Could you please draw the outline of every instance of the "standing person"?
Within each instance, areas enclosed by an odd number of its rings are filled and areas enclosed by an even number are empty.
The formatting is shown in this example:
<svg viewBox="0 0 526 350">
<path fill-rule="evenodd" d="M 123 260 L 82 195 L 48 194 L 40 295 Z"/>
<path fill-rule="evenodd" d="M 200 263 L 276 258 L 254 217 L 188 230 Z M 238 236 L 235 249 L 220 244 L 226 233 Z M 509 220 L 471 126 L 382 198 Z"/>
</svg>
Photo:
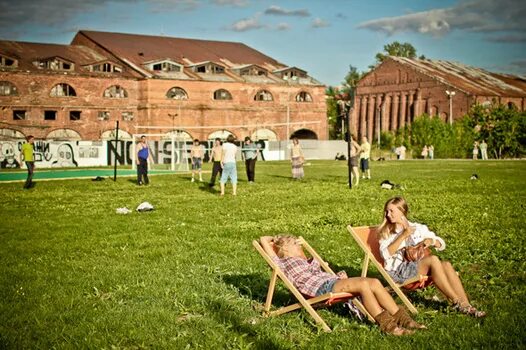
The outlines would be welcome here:
<svg viewBox="0 0 526 350">
<path fill-rule="evenodd" d="M 424 145 L 423 149 L 422 150 L 421 155 L 423 159 L 426 159 L 428 155 L 428 149 L 427 145 Z"/>
<path fill-rule="evenodd" d="M 280 268 L 287 277 L 301 293 L 310 297 L 316 297 L 331 292 L 343 292 L 359 294 L 363 301 L 364 306 L 377 322 L 381 330 L 385 333 L 398 336 L 414 334 L 414 329 L 425 329 L 426 327 L 418 323 L 411 318 L 405 309 L 399 307 L 378 279 L 363 277 L 348 277 L 346 273 L 342 271 L 335 275 L 322 271 L 317 259 L 307 259 L 302 247 L 297 241 L 297 237 L 285 235 L 276 237 L 264 236 L 260 238 L 261 246 L 270 257 Z"/>
<path fill-rule="evenodd" d="M 26 181 L 23 187 L 25 189 L 29 189 L 34 186 L 33 179 L 34 170 L 35 166 L 34 161 L 34 136 L 29 134 L 26 138 L 26 142 L 22 146 L 20 156 L 20 163 L 25 162 L 27 169 L 28 173 Z"/>
<path fill-rule="evenodd" d="M 247 178 L 249 183 L 253 183 L 255 180 L 255 167 L 257 159 L 259 152 L 259 150 L 256 144 L 252 142 L 252 140 L 247 136 L 244 143 L 242 148 L 243 156 L 245 161 Z"/>
<path fill-rule="evenodd" d="M 203 147 L 200 144 L 198 139 L 194 139 L 193 144 L 191 148 L 190 153 L 192 165 L 192 175 L 191 182 L 195 182 L 195 174 L 198 173 L 200 182 L 203 182 L 202 175 L 202 162 L 204 155 Z"/>
<path fill-rule="evenodd" d="M 360 146 L 362 151 L 360 155 L 360 166 L 362 174 L 362 179 L 365 179 L 367 174 L 367 179 L 371 179 L 369 164 L 371 148 L 371 146 L 367 139 L 368 138 L 364 136 L 363 138 L 362 136 L 362 142 Z"/>
<path fill-rule="evenodd" d="M 233 191 L 233 195 L 236 196 L 237 186 L 237 178 L 236 159 L 236 155 L 238 148 L 234 143 L 235 140 L 233 135 L 230 134 L 227 138 L 226 142 L 222 146 L 222 159 L 221 157 L 222 174 L 220 180 L 220 188 L 221 192 L 220 195 L 224 197 L 225 191 L 225 185 L 229 177 L 232 184 Z"/>
<path fill-rule="evenodd" d="M 222 154 L 222 147 L 221 140 L 220 138 L 216 138 L 214 142 L 214 145 L 211 152 L 210 158 L 210 162 L 214 163 L 213 164 L 212 173 L 209 185 L 209 187 L 213 187 L 215 184 L 216 177 L 217 175 L 221 176 L 222 172 L 221 162 Z"/>
<path fill-rule="evenodd" d="M 351 134 L 351 147 L 350 160 L 349 160 L 352 171 L 351 182 L 354 177 L 355 181 L 355 186 L 359 185 L 359 181 L 358 160 L 362 151 L 362 150 L 359 144 L 355 141 L 356 137 L 354 134 Z"/>
<path fill-rule="evenodd" d="M 486 142 L 484 141 L 486 140 L 482 140 L 482 141 L 479 146 L 481 154 L 481 159 L 483 160 L 487 160 L 488 158 L 487 151 L 487 147 L 488 147 Z"/>
<path fill-rule="evenodd" d="M 432 145 L 431 144 L 428 148 L 428 153 L 429 157 L 431 160 L 434 159 L 434 146 Z"/>
<path fill-rule="evenodd" d="M 384 266 L 389 275 L 398 283 L 402 283 L 411 278 L 421 275 L 430 275 L 437 288 L 453 303 L 456 310 L 477 318 L 483 317 L 487 314 L 473 307 L 470 303 L 458 274 L 449 261 L 442 261 L 435 255 L 426 256 L 417 261 L 409 261 L 404 259 L 404 248 L 424 242 L 425 246 L 441 251 L 445 249 L 446 245 L 443 239 L 437 236 L 424 225 L 411 222 L 406 218 L 409 209 L 405 200 L 401 197 L 395 197 L 388 200 L 384 206 L 383 221 L 378 230 L 378 237 L 380 241 L 380 252 L 384 260 Z"/>
<path fill-rule="evenodd" d="M 139 142 L 137 146 L 137 159 L 136 161 L 137 167 L 138 185 L 142 185 L 143 183 L 147 185 L 149 184 L 148 171 L 148 160 L 153 164 L 153 159 L 148 145 L 146 140 L 146 136 L 142 135 Z"/>
<path fill-rule="evenodd" d="M 473 152 L 472 150 L 473 156 L 473 160 L 477 160 L 478 158 L 478 151 L 479 153 L 478 147 L 479 145 L 477 141 L 475 141 L 473 147 Z"/>
<path fill-rule="evenodd" d="M 304 155 L 300 146 L 298 138 L 294 137 L 292 140 L 293 142 L 290 153 L 291 157 L 292 174 L 292 178 L 296 180 L 301 180 L 304 176 L 304 171 L 303 167 L 304 161 Z"/>
<path fill-rule="evenodd" d="M 399 148 L 400 156 L 399 154 L 399 159 L 401 160 L 405 160 L 406 152 L 406 147 L 402 144 Z"/>
</svg>

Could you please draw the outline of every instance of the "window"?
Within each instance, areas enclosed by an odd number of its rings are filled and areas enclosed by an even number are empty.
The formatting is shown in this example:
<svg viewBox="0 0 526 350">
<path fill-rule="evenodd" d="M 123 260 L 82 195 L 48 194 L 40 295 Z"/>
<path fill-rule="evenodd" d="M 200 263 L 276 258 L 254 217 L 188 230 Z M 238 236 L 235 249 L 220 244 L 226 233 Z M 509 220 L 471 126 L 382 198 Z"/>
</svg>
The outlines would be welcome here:
<svg viewBox="0 0 526 350">
<path fill-rule="evenodd" d="M 256 101 L 273 101 L 273 97 L 271 93 L 265 90 L 260 90 L 262 91 L 257 92 L 253 99 Z"/>
<path fill-rule="evenodd" d="M 58 70 L 63 71 L 69 71 L 73 70 L 74 66 L 71 62 L 67 62 L 58 58 L 54 58 L 45 60 L 40 61 L 36 61 L 32 63 L 40 69 Z"/>
<path fill-rule="evenodd" d="M 202 65 L 204 66 L 199 66 L 195 68 L 195 71 L 199 73 L 206 73 L 206 66 Z"/>
<path fill-rule="evenodd" d="M 296 102 L 312 102 L 312 98 L 310 94 L 306 92 L 302 91 L 297 95 L 296 96 Z"/>
<path fill-rule="evenodd" d="M 14 96 L 18 95 L 18 92 L 16 87 L 11 83 L 7 81 L 0 81 L 0 96 Z"/>
<path fill-rule="evenodd" d="M 53 110 L 47 110 L 45 111 L 44 112 L 44 120 L 56 120 L 56 116 L 57 112 Z"/>
<path fill-rule="evenodd" d="M 26 111 L 24 110 L 14 110 L 13 113 L 13 120 L 25 120 L 26 118 Z"/>
<path fill-rule="evenodd" d="M 155 71 L 174 72 L 179 72 L 181 71 L 181 67 L 175 64 L 168 62 L 162 62 L 154 64 L 153 63 L 152 69 Z"/>
<path fill-rule="evenodd" d="M 173 87 L 166 93 L 167 98 L 171 99 L 182 100 L 187 100 L 188 98 L 187 94 L 185 90 L 179 87 Z"/>
<path fill-rule="evenodd" d="M 134 117 L 134 116 L 133 112 L 122 112 L 122 120 L 127 121 L 133 121 Z"/>
<path fill-rule="evenodd" d="M 4 56 L 0 56 L 0 67 L 9 67 L 13 68 L 17 66 L 17 61 L 13 59 Z"/>
<path fill-rule="evenodd" d="M 55 97 L 71 97 L 76 96 L 76 92 L 75 91 L 71 86 L 67 84 L 61 83 L 62 84 L 58 84 L 52 88 L 50 95 L 50 96 Z"/>
<path fill-rule="evenodd" d="M 251 66 L 240 70 L 240 74 L 241 76 L 246 75 L 259 76 L 264 75 L 262 76 L 267 76 L 267 71 L 256 66 Z"/>
<path fill-rule="evenodd" d="M 81 111 L 70 111 L 69 116 L 70 121 L 77 121 L 81 119 Z"/>
<path fill-rule="evenodd" d="M 102 121 L 106 121 L 109 120 L 110 116 L 110 112 L 108 111 L 99 111 L 98 114 L 98 120 Z"/>
<path fill-rule="evenodd" d="M 219 89 L 214 92 L 214 100 L 232 100 L 232 96 L 229 91 L 228 91 L 224 89 Z"/>
<path fill-rule="evenodd" d="M 103 96 L 107 98 L 127 98 L 128 96 L 127 91 L 119 85 L 115 85 L 110 87 L 105 90 Z"/>
<path fill-rule="evenodd" d="M 107 62 L 103 63 L 102 63 L 91 66 L 91 70 L 94 72 L 117 73 L 121 73 L 122 72 L 122 68 L 114 64 Z"/>
<path fill-rule="evenodd" d="M 196 66 L 193 67 L 194 72 L 200 73 L 204 73 L 219 74 L 224 73 L 225 69 L 223 66 L 208 62 L 208 63 Z"/>
</svg>

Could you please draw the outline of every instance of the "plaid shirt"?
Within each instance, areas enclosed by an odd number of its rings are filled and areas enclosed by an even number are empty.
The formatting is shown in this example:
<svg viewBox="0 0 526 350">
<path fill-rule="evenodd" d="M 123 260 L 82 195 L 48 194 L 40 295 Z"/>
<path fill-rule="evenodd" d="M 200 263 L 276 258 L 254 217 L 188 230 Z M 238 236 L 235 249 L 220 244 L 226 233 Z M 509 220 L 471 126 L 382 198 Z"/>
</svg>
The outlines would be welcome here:
<svg viewBox="0 0 526 350">
<path fill-rule="evenodd" d="M 274 262 L 279 266 L 286 276 L 302 294 L 312 297 L 316 296 L 316 293 L 321 286 L 326 282 L 332 280 L 337 280 L 339 277 L 321 270 L 319 262 L 315 259 L 311 259 L 307 260 L 299 257 L 291 257 L 283 258 L 273 257 Z"/>
</svg>

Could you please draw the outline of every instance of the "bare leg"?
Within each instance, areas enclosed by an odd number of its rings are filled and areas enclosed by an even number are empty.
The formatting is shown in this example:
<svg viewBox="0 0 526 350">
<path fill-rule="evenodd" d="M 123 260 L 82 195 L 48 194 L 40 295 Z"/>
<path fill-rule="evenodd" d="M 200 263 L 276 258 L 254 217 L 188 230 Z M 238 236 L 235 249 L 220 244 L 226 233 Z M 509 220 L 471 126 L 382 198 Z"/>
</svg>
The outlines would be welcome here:
<svg viewBox="0 0 526 350">
<path fill-rule="evenodd" d="M 223 196 L 225 193 L 225 184 L 222 182 L 220 182 L 220 194 Z"/>
<path fill-rule="evenodd" d="M 236 196 L 237 194 L 237 184 L 232 184 L 233 190 L 233 195 Z"/>
<path fill-rule="evenodd" d="M 336 282 L 333 288 L 333 292 L 347 292 L 361 295 L 365 307 L 369 313 L 375 317 L 381 313 L 385 309 L 392 315 L 398 311 L 398 307 L 387 291 L 386 291 L 378 280 L 362 277 L 352 277 L 354 278 L 341 279 Z"/>
<path fill-rule="evenodd" d="M 459 300 L 461 304 L 469 303 L 469 300 L 466 294 L 465 290 L 459 277 L 457 273 L 449 261 L 443 261 L 442 263 L 443 267 L 451 286 L 459 297 Z"/>
<path fill-rule="evenodd" d="M 359 183 L 359 178 L 360 180 L 359 173 L 359 172 L 357 167 L 352 167 L 352 172 L 354 175 L 354 177 L 356 180 L 354 185 L 357 186 Z"/>
<path fill-rule="evenodd" d="M 418 273 L 421 275 L 426 275 L 430 274 L 435 284 L 440 291 L 449 299 L 454 302 L 460 301 L 460 295 L 456 293 L 449 280 L 448 276 L 445 271 L 442 263 L 437 256 L 432 255 L 422 259 L 418 265 Z"/>
</svg>

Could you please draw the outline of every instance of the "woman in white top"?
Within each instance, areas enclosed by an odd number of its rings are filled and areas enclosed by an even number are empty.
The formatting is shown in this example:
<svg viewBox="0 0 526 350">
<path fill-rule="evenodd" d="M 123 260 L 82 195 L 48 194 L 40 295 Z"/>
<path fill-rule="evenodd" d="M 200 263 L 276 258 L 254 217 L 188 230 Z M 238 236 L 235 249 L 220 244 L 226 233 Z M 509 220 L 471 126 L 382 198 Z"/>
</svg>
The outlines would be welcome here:
<svg viewBox="0 0 526 350">
<path fill-rule="evenodd" d="M 380 241 L 380 251 L 384 261 L 384 267 L 389 274 L 396 282 L 401 283 L 410 278 L 420 275 L 430 275 L 437 288 L 454 304 L 454 308 L 460 312 L 476 317 L 485 317 L 485 312 L 478 310 L 471 305 L 458 275 L 449 261 L 442 261 L 435 255 L 430 255 L 418 261 L 408 261 L 403 258 L 403 248 L 423 242 L 428 247 L 432 247 L 439 251 L 444 250 L 446 246 L 444 240 L 428 229 L 425 225 L 409 222 L 406 217 L 408 210 L 408 205 L 402 197 L 395 197 L 388 200 L 384 207 L 384 219 L 378 230 L 378 234 Z"/>
<path fill-rule="evenodd" d="M 222 152 L 221 165 L 223 170 L 221 175 L 220 184 L 221 196 L 224 196 L 225 190 L 225 185 L 229 177 L 232 183 L 233 191 L 233 195 L 236 196 L 237 186 L 237 178 L 236 159 L 236 155 L 238 148 L 234 143 L 234 136 L 230 134 L 227 138 L 226 142 L 222 145 Z"/>
</svg>

